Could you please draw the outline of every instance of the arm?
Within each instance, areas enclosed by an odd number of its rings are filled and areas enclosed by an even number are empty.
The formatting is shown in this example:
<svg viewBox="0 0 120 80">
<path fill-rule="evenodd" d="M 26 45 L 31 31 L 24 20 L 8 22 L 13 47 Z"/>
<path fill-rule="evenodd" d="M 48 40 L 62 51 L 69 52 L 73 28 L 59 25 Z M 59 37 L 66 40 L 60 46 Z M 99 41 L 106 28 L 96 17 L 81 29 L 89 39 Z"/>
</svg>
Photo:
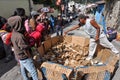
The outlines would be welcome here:
<svg viewBox="0 0 120 80">
<path fill-rule="evenodd" d="M 96 31 L 96 36 L 95 40 L 98 41 L 99 40 L 100 30 L 100 26 L 97 24 L 95 20 L 91 20 L 90 22 L 92 26 L 96 28 L 97 32 Z"/>
<path fill-rule="evenodd" d="M 72 31 L 80 27 L 81 26 L 77 25 L 73 27 L 64 32 L 65 36 L 69 31 Z"/>
<path fill-rule="evenodd" d="M 42 13 L 37 17 L 36 21 L 37 21 L 42 18 L 45 14 L 44 12 Z"/>
<path fill-rule="evenodd" d="M 18 42 L 18 46 L 19 46 L 21 50 L 25 50 L 30 48 L 29 44 L 27 44 L 27 41 L 25 37 L 24 36 L 20 36 L 22 37 L 19 37 Z"/>
<path fill-rule="evenodd" d="M 19 38 L 18 41 L 18 45 L 23 52 L 29 57 L 31 57 L 31 56 L 28 50 L 30 49 L 30 46 L 27 44 L 25 43 L 27 43 L 24 37 L 23 36 Z"/>
</svg>

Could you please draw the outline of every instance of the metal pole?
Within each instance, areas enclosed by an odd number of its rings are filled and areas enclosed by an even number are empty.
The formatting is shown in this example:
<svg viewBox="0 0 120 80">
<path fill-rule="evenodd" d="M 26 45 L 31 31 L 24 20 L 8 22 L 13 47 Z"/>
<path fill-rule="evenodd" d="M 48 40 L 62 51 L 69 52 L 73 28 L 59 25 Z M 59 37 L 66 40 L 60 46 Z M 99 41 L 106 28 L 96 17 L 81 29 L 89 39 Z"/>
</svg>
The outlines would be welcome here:
<svg viewBox="0 0 120 80">
<path fill-rule="evenodd" d="M 30 14 L 32 10 L 31 3 L 31 2 L 32 1 L 28 0 L 29 6 L 29 13 L 30 17 L 32 15 Z"/>
<path fill-rule="evenodd" d="M 88 1 L 87 0 L 85 2 L 85 4 L 86 6 Z"/>
</svg>

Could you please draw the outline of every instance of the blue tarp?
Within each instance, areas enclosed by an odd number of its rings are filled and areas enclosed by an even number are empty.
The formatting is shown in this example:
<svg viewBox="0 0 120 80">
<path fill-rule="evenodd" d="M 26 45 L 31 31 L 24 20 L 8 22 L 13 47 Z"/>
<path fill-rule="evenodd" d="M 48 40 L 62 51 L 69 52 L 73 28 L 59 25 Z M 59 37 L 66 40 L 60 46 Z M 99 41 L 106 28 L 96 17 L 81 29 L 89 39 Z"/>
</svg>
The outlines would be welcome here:
<svg viewBox="0 0 120 80">
<path fill-rule="evenodd" d="M 103 26 L 104 32 L 106 35 L 106 25 L 105 18 L 103 14 L 104 8 L 104 4 L 99 4 L 97 7 L 95 15 L 95 19 L 97 23 Z"/>
</svg>

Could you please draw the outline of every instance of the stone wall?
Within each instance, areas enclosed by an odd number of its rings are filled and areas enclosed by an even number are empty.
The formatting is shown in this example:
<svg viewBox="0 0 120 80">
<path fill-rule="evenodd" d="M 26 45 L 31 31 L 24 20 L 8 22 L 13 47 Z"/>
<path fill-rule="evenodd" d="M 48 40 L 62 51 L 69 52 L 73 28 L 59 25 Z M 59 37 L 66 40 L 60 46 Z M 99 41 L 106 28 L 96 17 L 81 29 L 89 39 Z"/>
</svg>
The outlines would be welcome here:
<svg viewBox="0 0 120 80">
<path fill-rule="evenodd" d="M 106 19 L 106 23 L 107 27 L 110 26 L 108 27 L 113 27 L 118 31 L 120 32 L 120 0 L 108 0 L 105 5 L 105 9 L 104 14 Z"/>
</svg>

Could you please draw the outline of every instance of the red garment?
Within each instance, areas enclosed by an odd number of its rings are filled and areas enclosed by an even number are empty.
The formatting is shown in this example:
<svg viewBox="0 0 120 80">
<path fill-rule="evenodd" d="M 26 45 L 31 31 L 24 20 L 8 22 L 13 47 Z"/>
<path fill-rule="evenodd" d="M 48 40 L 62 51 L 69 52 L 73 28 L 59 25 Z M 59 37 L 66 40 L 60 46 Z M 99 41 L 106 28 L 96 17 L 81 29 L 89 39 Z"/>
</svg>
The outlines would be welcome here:
<svg viewBox="0 0 120 80">
<path fill-rule="evenodd" d="M 30 34 L 30 38 L 31 37 L 35 39 L 35 44 L 36 42 L 37 46 L 39 46 L 41 41 L 42 33 L 44 30 L 44 26 L 42 24 L 38 24 L 35 30 L 36 31 L 34 31 Z"/>
<path fill-rule="evenodd" d="M 40 23 L 37 25 L 37 26 L 35 31 L 39 31 L 41 34 L 43 32 L 45 28 L 44 24 Z"/>
<path fill-rule="evenodd" d="M 11 40 L 12 32 L 10 33 L 8 33 L 6 37 L 6 42 L 4 42 L 8 45 L 11 44 Z"/>
<path fill-rule="evenodd" d="M 35 39 L 35 43 L 38 45 L 39 45 L 41 38 L 41 33 L 37 31 L 35 31 L 31 33 L 30 36 Z"/>
<path fill-rule="evenodd" d="M 2 39 L 4 43 L 4 44 L 9 45 L 11 44 L 11 38 L 12 32 L 8 32 L 4 30 L 0 30 L 0 36 Z"/>
</svg>

